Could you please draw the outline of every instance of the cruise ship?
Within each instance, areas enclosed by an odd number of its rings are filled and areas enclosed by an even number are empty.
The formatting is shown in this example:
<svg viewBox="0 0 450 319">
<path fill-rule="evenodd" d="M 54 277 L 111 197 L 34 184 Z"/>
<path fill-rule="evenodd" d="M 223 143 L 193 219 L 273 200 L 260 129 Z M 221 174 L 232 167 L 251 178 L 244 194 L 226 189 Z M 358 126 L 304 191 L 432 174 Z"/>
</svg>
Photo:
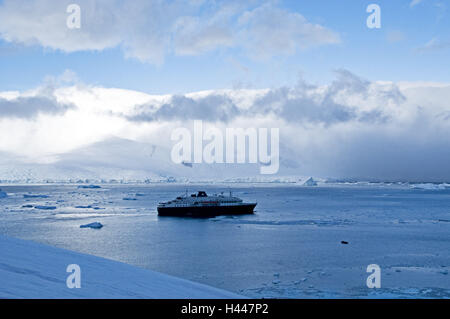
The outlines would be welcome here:
<svg viewBox="0 0 450 319">
<path fill-rule="evenodd" d="M 185 196 L 180 196 L 173 200 L 166 202 L 159 203 L 157 209 L 159 216 L 190 216 L 205 217 L 223 215 L 248 214 L 252 214 L 257 203 L 245 203 L 241 198 L 233 197 L 231 191 L 228 197 L 222 194 L 218 195 L 208 196 L 205 191 L 198 191 L 198 193 L 188 196 L 186 192 Z"/>
</svg>

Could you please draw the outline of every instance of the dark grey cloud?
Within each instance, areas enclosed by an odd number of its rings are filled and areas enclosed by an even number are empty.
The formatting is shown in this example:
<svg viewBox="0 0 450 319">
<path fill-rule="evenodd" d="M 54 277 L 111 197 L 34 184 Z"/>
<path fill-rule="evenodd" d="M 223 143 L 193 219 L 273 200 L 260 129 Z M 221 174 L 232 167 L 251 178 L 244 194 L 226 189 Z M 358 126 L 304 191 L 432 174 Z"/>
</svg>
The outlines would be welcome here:
<svg viewBox="0 0 450 319">
<path fill-rule="evenodd" d="M 137 121 L 179 120 L 200 119 L 207 121 L 220 121 L 227 122 L 240 114 L 240 111 L 230 98 L 224 95 L 213 95 L 195 99 L 180 95 L 176 95 L 172 97 L 169 103 L 166 103 L 157 109 L 154 105 L 150 104 L 139 105 L 136 109 L 138 114 L 136 115 L 128 117 L 130 120 Z"/>
<path fill-rule="evenodd" d="M 269 92 L 264 96 L 256 100 L 249 112 L 256 114 L 261 113 L 266 114 L 271 113 L 289 122 L 300 122 L 321 123 L 327 125 L 354 120 L 362 122 L 370 122 L 374 123 L 383 122 L 388 120 L 388 115 L 384 114 L 379 110 L 364 111 L 358 110 L 353 106 L 335 102 L 339 96 L 359 96 L 363 101 L 371 98 L 375 98 L 380 102 L 385 104 L 388 103 L 398 104 L 403 103 L 406 99 L 394 84 L 386 89 L 382 90 L 371 91 L 371 82 L 361 78 L 346 70 L 336 70 L 337 78 L 321 92 L 317 86 L 313 85 L 301 80 L 296 87 L 290 88 L 285 87 L 273 90 Z"/>
<path fill-rule="evenodd" d="M 328 97 L 324 100 L 317 102 L 313 98 L 299 93 L 298 89 L 280 88 L 269 92 L 264 96 L 256 100 L 250 110 L 247 111 L 248 114 L 271 114 L 289 122 L 303 122 L 324 123 L 329 124 L 347 121 L 356 118 L 352 111 L 344 105 L 337 104 Z"/>
<path fill-rule="evenodd" d="M 3 98 L 0 98 L 0 118 L 19 118 L 30 119 L 35 117 L 39 114 L 60 114 L 64 113 L 69 109 L 75 107 L 70 104 L 62 104 L 57 101 L 54 97 L 38 96 L 34 96 L 32 97 L 20 97 L 11 100 Z"/>
<path fill-rule="evenodd" d="M 354 106 L 336 102 L 341 96 L 356 96 L 363 101 L 371 99 L 375 99 L 383 105 L 390 104 L 398 105 L 403 103 L 406 99 L 395 85 L 391 85 L 384 88 L 371 89 L 372 83 L 353 74 L 346 70 L 337 70 L 335 80 L 323 89 L 301 80 L 295 87 L 283 87 L 269 90 L 266 94 L 255 99 L 249 107 L 243 108 L 234 103 L 231 95 L 213 93 L 207 96 L 199 98 L 192 98 L 180 95 L 173 96 L 170 101 L 159 107 L 152 104 L 138 105 L 135 110 L 135 114 L 126 118 L 135 121 L 143 121 L 150 122 L 155 121 L 192 120 L 196 119 L 215 122 L 216 121 L 229 122 L 240 116 L 246 117 L 263 116 L 269 115 L 292 123 L 320 123 L 326 125 L 350 121 L 356 121 L 374 123 L 385 122 L 389 120 L 389 114 L 385 114 L 379 109 L 363 111 Z"/>
</svg>

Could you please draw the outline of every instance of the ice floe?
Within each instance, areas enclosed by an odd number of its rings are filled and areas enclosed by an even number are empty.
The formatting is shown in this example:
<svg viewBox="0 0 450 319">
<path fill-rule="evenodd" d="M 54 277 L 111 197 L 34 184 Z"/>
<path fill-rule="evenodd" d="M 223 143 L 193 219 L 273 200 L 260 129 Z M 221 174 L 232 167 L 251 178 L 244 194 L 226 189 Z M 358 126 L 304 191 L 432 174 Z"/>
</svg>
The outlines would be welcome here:
<svg viewBox="0 0 450 319">
<path fill-rule="evenodd" d="M 450 185 L 448 184 L 441 184 L 427 183 L 423 183 L 421 184 L 413 184 L 410 186 L 412 189 L 416 189 L 433 190 L 446 190 L 444 189 L 450 188 Z"/>
<path fill-rule="evenodd" d="M 80 228 L 88 228 L 99 229 L 103 227 L 103 225 L 99 222 L 95 222 L 87 224 L 84 225 L 80 225 Z"/>
<path fill-rule="evenodd" d="M 34 206 L 34 208 L 42 210 L 54 210 L 58 207 L 54 206 L 39 205 L 35 205 L 37 206 Z"/>
<path fill-rule="evenodd" d="M 24 194 L 23 197 L 27 199 L 43 198 L 47 198 L 50 196 L 46 195 L 38 195 L 28 194 Z"/>
</svg>

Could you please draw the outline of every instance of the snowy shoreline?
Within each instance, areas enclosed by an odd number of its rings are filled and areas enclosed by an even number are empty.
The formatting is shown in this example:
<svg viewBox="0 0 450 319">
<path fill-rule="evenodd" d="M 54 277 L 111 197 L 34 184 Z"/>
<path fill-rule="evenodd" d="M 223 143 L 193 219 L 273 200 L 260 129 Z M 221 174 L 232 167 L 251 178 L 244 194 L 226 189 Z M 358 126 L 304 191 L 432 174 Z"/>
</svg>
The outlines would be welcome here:
<svg viewBox="0 0 450 319">
<path fill-rule="evenodd" d="M 198 299 L 244 298 L 242 296 L 220 289 L 122 263 L 94 256 L 23 240 L 0 235 L 0 298 L 92 298 L 156 298 L 167 299 L 176 298 L 185 299 L 189 298 Z M 71 274 L 66 272 L 67 266 L 73 264 L 79 265 L 81 270 L 81 288 L 67 288 L 66 281 Z"/>
</svg>

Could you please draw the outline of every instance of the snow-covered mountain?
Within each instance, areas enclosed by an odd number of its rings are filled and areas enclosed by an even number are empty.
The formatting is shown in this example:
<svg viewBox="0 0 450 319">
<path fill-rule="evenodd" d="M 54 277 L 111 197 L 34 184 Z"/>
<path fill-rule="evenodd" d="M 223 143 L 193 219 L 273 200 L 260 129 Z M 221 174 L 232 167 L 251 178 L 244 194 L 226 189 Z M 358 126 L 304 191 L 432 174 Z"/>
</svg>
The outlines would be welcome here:
<svg viewBox="0 0 450 319">
<path fill-rule="evenodd" d="M 189 163 L 177 164 L 171 161 L 169 148 L 148 143 L 134 141 L 115 137 L 76 149 L 70 152 L 54 156 L 52 163 L 27 163 L 25 159 L 6 154 L 3 154 L 0 161 L 0 176 L 3 181 L 39 182 L 46 181 L 68 181 L 73 182 L 89 180 L 94 181 L 138 181 L 142 182 L 149 181 L 153 182 L 160 181 L 224 181 L 228 180 L 241 181 L 280 180 L 280 176 L 289 176 L 296 175 L 296 168 L 298 167 L 293 158 L 282 158 L 280 173 L 275 176 L 259 176 L 259 164 L 224 164 Z"/>
<path fill-rule="evenodd" d="M 202 91 L 187 94 L 153 95 L 123 89 L 94 87 L 81 84 L 63 87 L 42 87 L 26 92 L 0 92 L 0 180 L 42 181 L 47 180 L 184 180 L 284 180 L 302 176 L 355 180 L 429 182 L 448 182 L 450 178 L 448 162 L 450 158 L 450 111 L 448 103 L 450 96 L 450 85 L 443 83 L 399 83 L 366 81 L 346 71 L 340 71 L 336 80 L 328 85 L 318 86 L 301 81 L 297 86 L 271 89 Z M 175 164 L 170 157 L 174 143 L 170 134 L 182 126 L 192 133 L 193 122 L 200 119 L 205 126 L 214 127 L 223 132 L 228 128 L 276 128 L 280 131 L 279 158 L 279 171 L 273 176 L 260 175 L 260 164 L 196 164 L 186 160 L 183 164 Z"/>
</svg>

